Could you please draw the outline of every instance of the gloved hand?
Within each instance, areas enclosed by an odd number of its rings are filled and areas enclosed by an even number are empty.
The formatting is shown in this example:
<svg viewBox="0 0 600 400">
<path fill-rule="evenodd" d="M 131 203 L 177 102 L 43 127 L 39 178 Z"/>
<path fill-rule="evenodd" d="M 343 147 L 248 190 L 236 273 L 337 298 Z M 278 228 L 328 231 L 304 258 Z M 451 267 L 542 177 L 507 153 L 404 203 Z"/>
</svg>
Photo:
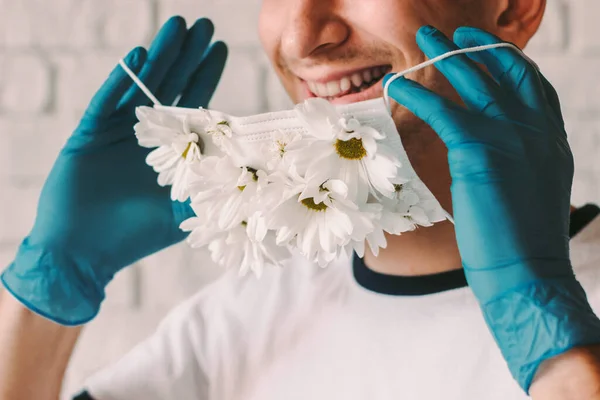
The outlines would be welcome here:
<svg viewBox="0 0 600 400">
<path fill-rule="evenodd" d="M 451 190 L 457 242 L 468 282 L 479 302 L 486 321 L 515 378 L 527 392 L 538 367 L 542 361 L 576 346 L 600 343 L 600 322 L 589 306 L 584 291 L 574 277 L 569 255 L 569 220 L 573 162 L 556 92 L 536 68 L 514 49 L 500 48 L 481 52 L 454 56 L 434 64 L 451 83 L 464 102 L 464 107 L 442 97 L 411 80 L 400 78 L 390 85 L 390 96 L 432 127 L 446 145 L 452 182 Z M 474 28 L 459 28 L 454 35 L 454 43 L 433 27 L 422 27 L 417 34 L 417 43 L 429 59 L 455 49 L 501 42 L 495 36 Z M 471 59 L 484 64 L 492 77 L 484 73 Z"/>
<path fill-rule="evenodd" d="M 6 288 L 28 308 L 56 322 L 66 325 L 82 324 L 92 319 L 97 313 L 104 296 L 104 289 L 116 272 L 142 258 L 184 239 L 186 235 L 177 228 L 181 222 L 193 214 L 188 204 L 170 201 L 170 187 L 160 187 L 157 183 L 157 176 L 144 161 L 150 150 L 138 146 L 133 127 L 136 122 L 135 107 L 149 103 L 143 92 L 139 90 L 121 67 L 117 66 L 94 97 L 76 129 L 60 153 L 41 192 L 34 226 L 19 248 L 14 262 L 3 272 L 1 279 Z M 218 83 L 227 57 L 227 48 L 221 41 L 210 45 L 214 27 L 208 19 L 200 19 L 188 30 L 182 17 L 175 17 L 166 22 L 147 51 L 140 47 L 133 49 L 124 60 L 164 105 L 170 105 L 180 93 L 179 106 L 190 107 L 206 106 Z"/>
</svg>

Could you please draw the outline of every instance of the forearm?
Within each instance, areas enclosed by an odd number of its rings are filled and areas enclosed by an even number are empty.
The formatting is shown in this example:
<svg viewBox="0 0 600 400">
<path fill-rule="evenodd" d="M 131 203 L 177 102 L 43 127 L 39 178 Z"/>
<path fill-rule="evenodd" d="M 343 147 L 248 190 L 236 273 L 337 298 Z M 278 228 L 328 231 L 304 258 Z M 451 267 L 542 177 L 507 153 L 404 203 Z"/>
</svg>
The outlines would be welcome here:
<svg viewBox="0 0 600 400">
<path fill-rule="evenodd" d="M 81 331 L 80 327 L 65 327 L 54 323 L 28 310 L 4 290 L 0 289 L 0 400 L 19 399 L 54 400 L 58 399 L 65 370 L 78 337 Z"/>
<path fill-rule="evenodd" d="M 535 400 L 600 400 L 600 345 L 572 349 L 562 354 L 547 360 L 541 364 L 530 389 L 531 397 Z"/>
</svg>

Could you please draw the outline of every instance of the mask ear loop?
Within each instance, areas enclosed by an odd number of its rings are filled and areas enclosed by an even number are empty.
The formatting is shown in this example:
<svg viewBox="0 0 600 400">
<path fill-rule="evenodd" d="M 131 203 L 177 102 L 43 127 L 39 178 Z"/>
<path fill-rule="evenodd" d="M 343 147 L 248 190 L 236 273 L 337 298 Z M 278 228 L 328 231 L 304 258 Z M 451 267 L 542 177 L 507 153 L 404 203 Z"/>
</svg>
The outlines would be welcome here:
<svg viewBox="0 0 600 400">
<path fill-rule="evenodd" d="M 123 59 L 119 59 L 119 64 L 148 98 L 152 101 L 155 106 L 163 106 L 160 102 L 152 93 L 148 88 L 137 76 L 126 64 Z"/>
<path fill-rule="evenodd" d="M 539 69 L 536 63 L 523 53 L 521 49 L 510 43 L 503 42 L 494 44 L 470 47 L 468 48 L 460 49 L 448 52 L 412 67 L 394 74 L 384 85 L 384 102 L 389 113 L 391 116 L 391 105 L 389 95 L 389 87 L 395 80 L 408 74 L 422 69 L 452 56 L 466 53 L 483 51 L 496 48 L 504 47 L 511 48 L 515 50 L 537 69 Z M 442 209 L 446 218 L 453 224 L 455 224 L 453 217 L 446 210 Z"/>
<path fill-rule="evenodd" d="M 417 65 L 394 74 L 384 85 L 384 102 L 391 116 L 391 107 L 389 95 L 389 86 L 397 79 L 404 76 L 409 73 L 415 72 L 440 61 L 455 55 L 473 52 L 478 52 L 496 48 L 504 47 L 511 48 L 515 50 L 537 69 L 539 69 L 536 63 L 523 53 L 521 49 L 510 43 L 503 42 L 487 45 L 477 46 L 451 51 L 443 54 Z"/>
</svg>

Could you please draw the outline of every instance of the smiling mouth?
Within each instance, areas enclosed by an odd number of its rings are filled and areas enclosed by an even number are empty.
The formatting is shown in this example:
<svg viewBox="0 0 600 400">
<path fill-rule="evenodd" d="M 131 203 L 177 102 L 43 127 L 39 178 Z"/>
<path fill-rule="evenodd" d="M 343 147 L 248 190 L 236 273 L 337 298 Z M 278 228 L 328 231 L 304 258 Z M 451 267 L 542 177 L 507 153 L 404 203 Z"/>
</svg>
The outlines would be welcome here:
<svg viewBox="0 0 600 400">
<path fill-rule="evenodd" d="M 370 88 L 380 81 L 384 76 L 392 70 L 391 65 L 383 65 L 368 68 L 358 71 L 352 73 L 339 79 L 323 82 L 305 81 L 311 96 L 324 98 L 330 101 L 333 101 L 342 97 L 362 92 Z"/>
</svg>

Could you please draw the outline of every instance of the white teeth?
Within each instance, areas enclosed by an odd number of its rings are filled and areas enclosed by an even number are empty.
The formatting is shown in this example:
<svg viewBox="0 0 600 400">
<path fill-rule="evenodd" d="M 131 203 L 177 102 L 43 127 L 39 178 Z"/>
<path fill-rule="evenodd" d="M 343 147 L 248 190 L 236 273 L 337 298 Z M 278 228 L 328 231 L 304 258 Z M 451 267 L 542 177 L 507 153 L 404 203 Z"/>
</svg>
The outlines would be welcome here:
<svg viewBox="0 0 600 400">
<path fill-rule="evenodd" d="M 340 81 L 340 88 L 342 92 L 344 92 L 350 89 L 352 85 L 350 79 L 351 78 L 345 77 Z"/>
<path fill-rule="evenodd" d="M 365 70 L 362 75 L 365 82 L 370 82 L 372 78 L 371 71 L 372 70 Z"/>
<path fill-rule="evenodd" d="M 360 87 L 363 81 L 362 78 L 361 74 L 357 73 L 353 73 L 355 74 L 352 74 L 351 79 L 350 77 L 352 84 L 356 87 Z"/>
<path fill-rule="evenodd" d="M 352 88 L 360 88 L 365 83 L 370 83 L 374 80 L 378 80 L 386 71 L 386 67 L 373 67 L 373 68 L 352 74 L 339 80 L 335 80 L 324 83 L 320 83 L 312 81 L 307 81 L 308 87 L 313 94 L 319 97 L 334 97 L 346 92 Z"/>
<path fill-rule="evenodd" d="M 334 96 L 341 92 L 340 85 L 340 81 L 331 81 L 327 83 L 327 88 L 328 96 Z"/>
<path fill-rule="evenodd" d="M 316 90 L 315 94 L 321 97 L 325 97 L 329 95 L 328 94 L 327 85 L 322 83 L 317 83 L 315 88 Z"/>
</svg>

